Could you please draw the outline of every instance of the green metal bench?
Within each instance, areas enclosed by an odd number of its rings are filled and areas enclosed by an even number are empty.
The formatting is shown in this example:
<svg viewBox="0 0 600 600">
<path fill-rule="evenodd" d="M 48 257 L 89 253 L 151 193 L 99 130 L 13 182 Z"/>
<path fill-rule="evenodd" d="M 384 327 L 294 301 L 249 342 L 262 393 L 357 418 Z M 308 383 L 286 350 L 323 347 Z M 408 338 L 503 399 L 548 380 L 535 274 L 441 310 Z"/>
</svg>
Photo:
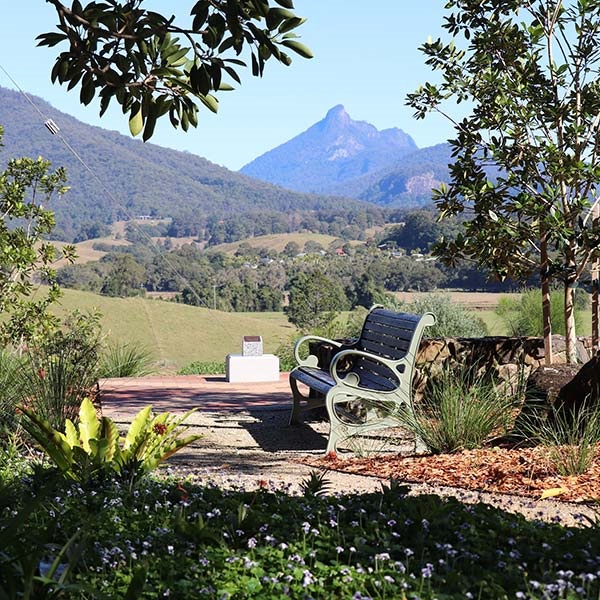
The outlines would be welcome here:
<svg viewBox="0 0 600 600">
<path fill-rule="evenodd" d="M 412 410 L 412 381 L 416 356 L 425 327 L 434 325 L 435 316 L 429 312 L 421 316 L 404 313 L 396 313 L 376 305 L 368 313 L 359 338 L 351 345 L 344 345 L 339 342 L 316 336 L 304 336 L 295 344 L 294 353 L 298 365 L 290 374 L 290 384 L 293 396 L 293 407 L 289 424 L 301 424 L 301 413 L 325 405 L 330 421 L 330 432 L 326 452 L 335 452 L 339 442 L 375 429 L 401 425 L 407 412 Z M 305 343 L 314 344 L 327 344 L 334 347 L 336 352 L 328 366 L 319 367 L 316 354 L 301 359 L 300 350 Z M 308 386 L 308 393 L 301 393 L 299 383 Z M 421 441 L 416 439 L 417 451 L 422 448 Z"/>
</svg>

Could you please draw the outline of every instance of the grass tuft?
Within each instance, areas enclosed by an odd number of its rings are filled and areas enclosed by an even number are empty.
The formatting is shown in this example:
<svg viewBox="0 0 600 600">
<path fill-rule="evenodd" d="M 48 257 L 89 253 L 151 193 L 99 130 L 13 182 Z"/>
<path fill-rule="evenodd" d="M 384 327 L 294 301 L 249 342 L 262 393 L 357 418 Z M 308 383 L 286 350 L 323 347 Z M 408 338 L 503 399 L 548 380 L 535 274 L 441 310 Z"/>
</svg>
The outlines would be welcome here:
<svg viewBox="0 0 600 600">
<path fill-rule="evenodd" d="M 506 396 L 490 382 L 471 378 L 468 374 L 457 374 L 447 369 L 431 380 L 429 390 L 421 401 L 416 404 L 413 413 L 407 417 L 407 425 L 423 442 L 429 451 L 435 454 L 456 452 L 465 449 L 472 449 L 481 447 L 487 442 L 506 433 L 509 424 L 514 403 L 512 398 Z"/>
<path fill-rule="evenodd" d="M 528 430 L 529 436 L 536 442 L 547 450 L 547 455 L 552 466 L 558 474 L 565 476 L 578 475 L 582 474 L 589 470 L 595 460 L 600 454 L 600 408 L 584 405 L 581 409 L 574 412 L 569 412 L 553 407 L 546 419 L 537 419 L 532 422 Z"/>
<path fill-rule="evenodd" d="M 102 356 L 100 367 L 100 377 L 108 378 L 119 377 L 142 377 L 153 373 L 153 359 L 151 351 L 144 347 L 134 343 L 113 343 L 107 347 Z"/>
</svg>

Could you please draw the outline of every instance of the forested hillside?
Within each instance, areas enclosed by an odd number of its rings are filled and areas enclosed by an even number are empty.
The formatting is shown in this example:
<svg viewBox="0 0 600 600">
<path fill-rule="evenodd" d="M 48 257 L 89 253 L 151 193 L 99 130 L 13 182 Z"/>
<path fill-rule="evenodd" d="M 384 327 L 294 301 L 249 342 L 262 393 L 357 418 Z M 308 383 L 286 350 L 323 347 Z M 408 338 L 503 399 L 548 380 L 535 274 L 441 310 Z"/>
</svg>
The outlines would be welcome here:
<svg viewBox="0 0 600 600">
<path fill-rule="evenodd" d="M 57 216 L 57 237 L 64 239 L 82 238 L 90 224 L 108 223 L 141 215 L 169 217 L 180 223 L 189 223 L 192 216 L 197 225 L 194 234 L 201 234 L 211 216 L 216 223 L 234 214 L 238 216 L 251 213 L 250 222 L 255 221 L 255 213 L 268 214 L 286 223 L 300 214 L 315 210 L 340 211 L 340 199 L 296 193 L 230 171 L 192 154 L 164 148 L 127 137 L 112 131 L 87 125 L 56 109 L 38 97 L 29 96 L 44 115 L 40 115 L 21 94 L 0 87 L 0 123 L 5 128 L 4 147 L 0 149 L 0 163 L 5 164 L 9 158 L 21 156 L 42 156 L 50 160 L 54 167 L 63 166 L 67 168 L 71 190 L 52 206 Z M 49 117 L 60 127 L 60 133 L 81 157 L 91 172 L 82 165 L 56 136 L 51 135 L 42 123 Z M 344 200 L 343 210 L 363 210 L 364 204 L 351 200 Z"/>
<path fill-rule="evenodd" d="M 444 143 L 435 146 L 419 149 L 404 156 L 393 166 L 362 177 L 353 179 L 337 186 L 329 191 L 342 195 L 360 199 L 377 205 L 410 208 L 431 204 L 432 195 L 431 190 L 444 182 L 448 182 L 449 178 L 448 166 L 452 161 L 450 144 Z"/>
</svg>

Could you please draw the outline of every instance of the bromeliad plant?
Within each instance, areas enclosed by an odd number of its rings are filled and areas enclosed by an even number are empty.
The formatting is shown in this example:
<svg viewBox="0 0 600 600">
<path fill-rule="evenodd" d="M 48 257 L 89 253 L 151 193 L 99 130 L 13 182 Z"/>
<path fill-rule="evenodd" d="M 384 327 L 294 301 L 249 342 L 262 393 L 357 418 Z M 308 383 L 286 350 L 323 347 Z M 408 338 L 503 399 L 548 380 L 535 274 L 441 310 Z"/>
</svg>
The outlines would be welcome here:
<svg viewBox="0 0 600 600">
<path fill-rule="evenodd" d="M 134 484 L 141 476 L 154 470 L 159 464 L 184 447 L 199 439 L 200 435 L 181 437 L 178 428 L 194 410 L 189 411 L 179 418 L 175 418 L 168 412 L 153 416 L 151 406 L 145 407 L 136 415 L 124 437 L 120 437 L 116 424 L 108 417 L 99 418 L 91 401 L 87 397 L 80 405 L 78 427 L 70 419 L 66 420 L 64 433 L 57 430 L 44 418 L 29 408 L 19 407 L 25 417 L 21 425 L 39 444 L 67 479 L 86 480 L 103 472 L 113 472 Z"/>
</svg>

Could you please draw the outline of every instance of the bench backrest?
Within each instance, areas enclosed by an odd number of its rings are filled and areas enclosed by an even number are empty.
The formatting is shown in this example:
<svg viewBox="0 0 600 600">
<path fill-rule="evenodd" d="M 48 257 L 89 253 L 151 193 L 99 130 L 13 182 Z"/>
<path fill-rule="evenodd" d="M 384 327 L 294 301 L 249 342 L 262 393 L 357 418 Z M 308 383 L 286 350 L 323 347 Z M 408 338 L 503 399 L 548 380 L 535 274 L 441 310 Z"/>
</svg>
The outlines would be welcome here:
<svg viewBox="0 0 600 600">
<path fill-rule="evenodd" d="M 354 348 L 394 361 L 404 359 L 409 351 L 416 352 L 415 346 L 420 342 L 422 328 L 418 327 L 422 317 L 415 314 L 399 313 L 378 307 L 371 310 L 365 320 L 360 337 Z M 399 378 L 382 364 L 364 357 L 360 357 L 355 360 L 352 370 L 360 377 L 361 385 L 373 389 L 384 390 L 393 389 L 399 385 Z M 419 329 L 419 340 L 413 340 L 416 329 Z M 404 371 L 404 365 L 401 365 L 400 374 Z"/>
</svg>

